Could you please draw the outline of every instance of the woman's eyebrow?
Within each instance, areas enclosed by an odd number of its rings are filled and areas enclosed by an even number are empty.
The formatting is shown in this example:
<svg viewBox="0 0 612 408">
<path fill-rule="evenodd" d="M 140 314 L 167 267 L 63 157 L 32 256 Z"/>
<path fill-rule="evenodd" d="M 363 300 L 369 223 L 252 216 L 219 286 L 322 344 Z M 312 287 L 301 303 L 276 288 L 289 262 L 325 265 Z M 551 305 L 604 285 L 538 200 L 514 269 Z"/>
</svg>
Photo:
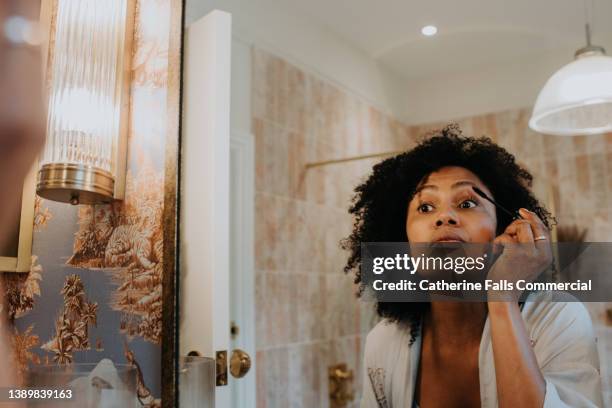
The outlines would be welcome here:
<svg viewBox="0 0 612 408">
<path fill-rule="evenodd" d="M 467 180 L 462 180 L 457 182 L 456 182 L 450 187 L 453 189 L 464 186 L 473 186 L 478 187 L 474 182 Z"/>
<path fill-rule="evenodd" d="M 431 189 L 438 190 L 438 186 L 434 185 L 424 185 L 417 187 L 415 190 L 414 195 L 416 195 L 418 194 L 425 189 Z"/>
</svg>

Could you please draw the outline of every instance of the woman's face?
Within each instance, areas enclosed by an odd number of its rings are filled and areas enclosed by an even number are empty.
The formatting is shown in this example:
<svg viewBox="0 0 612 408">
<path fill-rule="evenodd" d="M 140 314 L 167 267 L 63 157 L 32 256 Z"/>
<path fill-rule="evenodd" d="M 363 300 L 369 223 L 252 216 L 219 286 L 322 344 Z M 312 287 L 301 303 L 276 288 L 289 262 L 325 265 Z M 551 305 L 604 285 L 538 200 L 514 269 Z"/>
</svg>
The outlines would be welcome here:
<svg viewBox="0 0 612 408">
<path fill-rule="evenodd" d="M 472 186 L 476 186 L 490 197 L 494 198 L 489 190 L 475 174 L 463 167 L 449 166 L 432 173 L 421 182 L 414 197 L 409 204 L 406 225 L 406 230 L 409 241 L 414 243 L 423 242 L 460 242 L 483 243 L 490 242 L 494 239 L 497 225 L 496 214 L 494 205 L 488 201 L 483 199 L 472 190 Z"/>
</svg>

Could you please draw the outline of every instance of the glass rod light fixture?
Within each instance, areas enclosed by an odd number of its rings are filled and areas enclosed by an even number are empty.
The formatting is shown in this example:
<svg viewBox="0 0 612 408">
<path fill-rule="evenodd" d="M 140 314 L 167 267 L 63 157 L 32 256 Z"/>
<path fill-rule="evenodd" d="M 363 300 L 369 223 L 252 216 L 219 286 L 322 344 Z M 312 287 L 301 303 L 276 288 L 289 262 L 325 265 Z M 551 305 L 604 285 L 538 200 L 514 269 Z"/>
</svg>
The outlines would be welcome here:
<svg viewBox="0 0 612 408">
<path fill-rule="evenodd" d="M 41 160 L 41 167 L 38 173 L 37 194 L 48 199 L 75 204 L 90 204 L 110 202 L 124 197 L 125 182 L 130 80 L 130 66 L 135 0 L 57 0 L 57 9 L 55 15 L 55 31 L 52 36 L 48 73 L 48 93 L 47 141 Z"/>
</svg>

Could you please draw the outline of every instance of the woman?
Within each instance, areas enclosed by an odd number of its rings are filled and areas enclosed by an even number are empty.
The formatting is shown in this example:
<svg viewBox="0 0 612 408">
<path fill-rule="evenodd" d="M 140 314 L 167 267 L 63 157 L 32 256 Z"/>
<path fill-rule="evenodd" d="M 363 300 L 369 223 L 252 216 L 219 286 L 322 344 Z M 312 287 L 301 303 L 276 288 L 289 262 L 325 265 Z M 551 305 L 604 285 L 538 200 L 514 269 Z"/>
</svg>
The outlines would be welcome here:
<svg viewBox="0 0 612 408">
<path fill-rule="evenodd" d="M 44 144 L 45 139 L 40 60 L 40 50 L 20 40 L 20 27 L 9 23 L 17 21 L 29 21 L 32 25 L 38 21 L 40 9 L 40 0 L 2 0 L 0 4 L 0 24 L 3 28 L 0 32 L 0 184 L 2 188 L 2 198 L 0 202 L 0 248 L 4 247 L 13 230 L 20 208 L 20 198 L 24 180 L 34 163 Z M 12 353 L 7 323 L 4 315 L 0 315 L 0 354 L 4 357 L 0 374 L 0 387 L 13 387 L 20 383 L 14 364 L 8 356 Z M 0 306 L 4 301 L 4 290 L 0 281 Z M 12 403 L 12 407 L 22 406 Z"/>
<path fill-rule="evenodd" d="M 507 293 L 504 301 L 466 302 L 393 303 L 378 301 L 377 312 L 383 319 L 366 337 L 362 407 L 589 407 L 602 406 L 597 350 L 589 314 L 580 302 L 551 302 L 545 293 L 531 293 L 524 304 L 518 305 L 519 293 Z M 550 214 L 539 204 L 530 191 L 532 176 L 517 164 L 513 156 L 486 138 L 477 139 L 462 137 L 457 126 L 448 126 L 410 151 L 376 165 L 371 176 L 357 188 L 354 203 L 350 211 L 355 217 L 354 230 L 343 246 L 352 252 L 344 270 L 355 271 L 357 282 L 365 289 L 360 269 L 362 242 L 412 242 L 457 241 L 469 243 L 492 243 L 511 250 L 504 250 L 488 275 L 501 280 L 509 271 L 503 266 L 523 262 L 519 278 L 533 279 L 544 265 L 549 265 L 552 259 L 549 241 Z M 504 207 L 521 214 L 516 220 L 474 192 L 474 186 Z"/>
<path fill-rule="evenodd" d="M 2 188 L 2 200 L 0 200 L 0 247 L 3 247 L 11 233 L 19 213 L 21 192 L 24 180 L 34 163 L 44 144 L 45 138 L 40 59 L 41 55 L 39 47 L 34 47 L 20 40 L 21 28 L 19 24 L 9 24 L 16 21 L 29 21 L 33 26 L 38 21 L 40 10 L 40 1 L 32 0 L 9 0 L 0 2 L 0 40 L 0 184 Z"/>
</svg>

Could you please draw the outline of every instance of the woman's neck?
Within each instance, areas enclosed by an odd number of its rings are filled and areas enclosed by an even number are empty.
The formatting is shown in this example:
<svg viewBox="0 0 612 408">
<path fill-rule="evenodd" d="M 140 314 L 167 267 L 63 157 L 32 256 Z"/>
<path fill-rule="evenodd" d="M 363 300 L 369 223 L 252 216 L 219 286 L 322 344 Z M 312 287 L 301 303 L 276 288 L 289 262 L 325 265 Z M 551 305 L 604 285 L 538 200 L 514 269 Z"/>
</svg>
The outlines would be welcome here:
<svg viewBox="0 0 612 408">
<path fill-rule="evenodd" d="M 424 330 L 431 336 L 427 336 L 434 344 L 447 345 L 455 345 L 477 342 L 479 343 L 487 316 L 487 308 L 486 303 L 464 302 L 431 302 L 429 310 L 424 317 Z"/>
</svg>

